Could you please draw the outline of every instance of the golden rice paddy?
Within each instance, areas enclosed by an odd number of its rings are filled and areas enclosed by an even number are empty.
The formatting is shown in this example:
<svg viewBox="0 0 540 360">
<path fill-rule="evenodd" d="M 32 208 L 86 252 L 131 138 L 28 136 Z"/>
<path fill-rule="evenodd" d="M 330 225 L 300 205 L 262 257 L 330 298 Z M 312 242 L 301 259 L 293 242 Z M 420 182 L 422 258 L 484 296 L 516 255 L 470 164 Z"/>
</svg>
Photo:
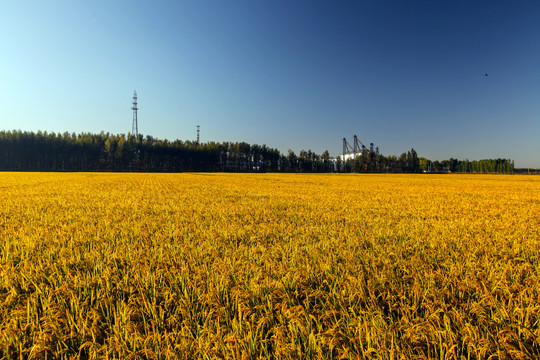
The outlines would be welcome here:
<svg viewBox="0 0 540 360">
<path fill-rule="evenodd" d="M 0 358 L 9 359 L 267 359 L 531 359 L 540 358 L 540 177 L 485 175 L 192 174 L 0 173 Z"/>
</svg>

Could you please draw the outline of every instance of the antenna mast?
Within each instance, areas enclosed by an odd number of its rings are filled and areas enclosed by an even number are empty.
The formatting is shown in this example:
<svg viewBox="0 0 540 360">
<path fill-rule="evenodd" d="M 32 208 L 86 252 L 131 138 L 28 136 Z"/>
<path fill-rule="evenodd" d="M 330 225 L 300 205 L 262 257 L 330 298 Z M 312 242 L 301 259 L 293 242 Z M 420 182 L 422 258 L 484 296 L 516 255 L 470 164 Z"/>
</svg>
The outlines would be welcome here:
<svg viewBox="0 0 540 360">
<path fill-rule="evenodd" d="M 197 139 L 196 141 L 197 145 L 199 144 L 200 138 L 200 127 L 201 126 L 197 125 Z"/>
<path fill-rule="evenodd" d="M 134 91 L 133 100 L 133 107 L 132 105 L 133 114 L 132 131 L 132 135 L 138 137 L 138 123 L 137 114 L 138 106 L 137 99 L 137 95 L 136 91 Z"/>
</svg>

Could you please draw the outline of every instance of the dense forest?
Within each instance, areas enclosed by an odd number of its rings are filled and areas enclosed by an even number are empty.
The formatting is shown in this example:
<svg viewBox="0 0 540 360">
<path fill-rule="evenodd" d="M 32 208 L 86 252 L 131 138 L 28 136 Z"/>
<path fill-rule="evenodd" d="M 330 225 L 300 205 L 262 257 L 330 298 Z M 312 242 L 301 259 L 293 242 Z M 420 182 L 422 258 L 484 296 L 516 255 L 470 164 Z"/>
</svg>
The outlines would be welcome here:
<svg viewBox="0 0 540 360">
<path fill-rule="evenodd" d="M 410 173 L 429 172 L 466 172 L 489 173 L 510 173 L 514 171 L 513 161 L 505 159 L 472 161 L 461 161 L 454 159 L 433 162 L 424 158 L 419 158 L 414 148 L 398 156 L 387 156 L 371 151 L 364 151 L 355 158 L 344 161 L 332 158 L 327 150 L 320 155 L 308 150 L 303 150 L 297 155 L 291 150 L 285 155 L 278 150 L 264 145 L 253 145 L 243 142 L 214 142 L 200 143 L 178 140 L 172 141 L 157 139 L 151 136 L 115 135 L 103 132 L 99 134 L 85 133 L 59 133 L 11 131 L 0 131 L 0 170 L 7 171 L 116 171 L 171 172 L 196 171 L 267 172 L 283 171 L 288 172 L 406 172 Z"/>
</svg>

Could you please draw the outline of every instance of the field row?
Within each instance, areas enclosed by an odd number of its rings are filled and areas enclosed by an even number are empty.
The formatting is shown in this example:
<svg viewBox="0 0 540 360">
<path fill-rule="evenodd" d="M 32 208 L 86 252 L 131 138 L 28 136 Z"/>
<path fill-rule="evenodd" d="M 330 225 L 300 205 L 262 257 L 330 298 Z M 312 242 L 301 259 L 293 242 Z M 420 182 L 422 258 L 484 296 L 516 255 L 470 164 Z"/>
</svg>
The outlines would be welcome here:
<svg viewBox="0 0 540 360">
<path fill-rule="evenodd" d="M 0 305 L 0 357 L 36 359 L 51 358 L 172 358 L 277 358 L 341 358 L 532 359 L 540 357 L 540 178 L 525 176 L 407 175 L 228 174 L 0 173 Z"/>
</svg>

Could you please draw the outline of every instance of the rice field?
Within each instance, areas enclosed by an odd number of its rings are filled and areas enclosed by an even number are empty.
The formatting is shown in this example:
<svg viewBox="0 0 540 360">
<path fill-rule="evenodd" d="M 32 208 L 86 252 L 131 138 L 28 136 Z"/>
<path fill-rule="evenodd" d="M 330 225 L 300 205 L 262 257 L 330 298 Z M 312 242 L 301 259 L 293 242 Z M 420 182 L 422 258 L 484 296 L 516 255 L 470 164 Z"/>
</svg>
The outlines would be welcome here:
<svg viewBox="0 0 540 360">
<path fill-rule="evenodd" d="M 0 359 L 535 359 L 540 358 L 540 177 L 483 175 L 194 174 L 35 173 L 0 173 Z"/>
</svg>

